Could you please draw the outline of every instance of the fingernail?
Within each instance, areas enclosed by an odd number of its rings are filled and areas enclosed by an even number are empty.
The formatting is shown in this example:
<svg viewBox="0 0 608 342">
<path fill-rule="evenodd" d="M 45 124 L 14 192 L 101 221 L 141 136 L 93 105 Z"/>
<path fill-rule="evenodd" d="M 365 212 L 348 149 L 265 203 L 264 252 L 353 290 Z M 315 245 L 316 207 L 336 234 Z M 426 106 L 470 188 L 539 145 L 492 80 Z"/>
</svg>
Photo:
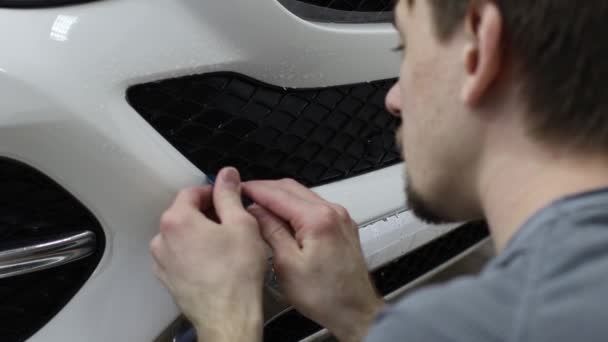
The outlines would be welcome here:
<svg viewBox="0 0 608 342">
<path fill-rule="evenodd" d="M 225 186 L 232 187 L 230 188 L 235 188 L 239 185 L 240 181 L 240 177 L 238 171 L 234 168 L 230 167 L 224 169 L 221 176 L 222 176 L 222 180 Z"/>
</svg>

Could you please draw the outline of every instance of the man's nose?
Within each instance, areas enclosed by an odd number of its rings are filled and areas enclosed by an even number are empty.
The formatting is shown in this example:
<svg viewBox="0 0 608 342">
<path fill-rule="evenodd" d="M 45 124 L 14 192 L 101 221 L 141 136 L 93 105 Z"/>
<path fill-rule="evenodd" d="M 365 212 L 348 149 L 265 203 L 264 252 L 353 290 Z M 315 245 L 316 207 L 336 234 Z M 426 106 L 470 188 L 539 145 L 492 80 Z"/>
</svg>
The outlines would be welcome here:
<svg viewBox="0 0 608 342">
<path fill-rule="evenodd" d="M 387 95 L 385 101 L 385 105 L 387 109 L 391 114 L 395 116 L 400 117 L 401 113 L 401 94 L 400 83 L 401 82 L 397 81 L 390 90 Z"/>
</svg>

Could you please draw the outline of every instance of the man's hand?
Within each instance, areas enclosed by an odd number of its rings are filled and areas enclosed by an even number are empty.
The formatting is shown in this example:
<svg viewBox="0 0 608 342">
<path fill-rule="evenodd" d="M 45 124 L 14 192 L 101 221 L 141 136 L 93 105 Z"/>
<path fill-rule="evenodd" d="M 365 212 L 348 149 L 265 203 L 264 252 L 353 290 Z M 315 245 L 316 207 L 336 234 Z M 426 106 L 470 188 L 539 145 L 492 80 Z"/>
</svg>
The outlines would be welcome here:
<svg viewBox="0 0 608 342">
<path fill-rule="evenodd" d="M 243 183 L 244 192 L 257 204 L 249 208 L 260 224 L 263 236 L 274 251 L 274 267 L 281 286 L 287 298 L 300 312 L 327 328 L 342 341 L 358 341 L 362 339 L 374 318 L 384 305 L 371 283 L 365 261 L 361 249 L 357 226 L 344 208 L 326 201 L 303 186 L 292 180 L 279 181 L 255 181 Z"/>
<path fill-rule="evenodd" d="M 195 326 L 200 340 L 209 341 L 260 341 L 262 334 L 262 287 L 266 266 L 266 247 L 261 237 L 256 219 L 245 210 L 241 202 L 241 186 L 239 174 L 234 168 L 226 168 L 218 174 L 216 185 L 183 190 L 179 193 L 172 206 L 162 215 L 159 234 L 150 242 L 150 249 L 155 261 L 155 273 L 170 291 L 183 312 Z M 216 216 L 219 222 L 210 219 Z"/>
</svg>

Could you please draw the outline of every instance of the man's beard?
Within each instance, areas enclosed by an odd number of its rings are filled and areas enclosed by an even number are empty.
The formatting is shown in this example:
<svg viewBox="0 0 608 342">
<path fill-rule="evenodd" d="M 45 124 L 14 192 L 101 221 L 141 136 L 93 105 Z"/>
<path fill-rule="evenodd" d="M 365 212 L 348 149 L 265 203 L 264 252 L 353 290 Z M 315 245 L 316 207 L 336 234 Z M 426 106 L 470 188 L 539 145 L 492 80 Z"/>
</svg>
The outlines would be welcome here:
<svg viewBox="0 0 608 342">
<path fill-rule="evenodd" d="M 409 209 L 413 212 L 415 216 L 421 220 L 430 224 L 439 224 L 448 223 L 452 220 L 440 214 L 433 208 L 431 204 L 425 201 L 421 194 L 414 189 L 411 179 L 408 174 L 406 177 L 406 184 L 405 191 L 407 202 Z"/>
</svg>

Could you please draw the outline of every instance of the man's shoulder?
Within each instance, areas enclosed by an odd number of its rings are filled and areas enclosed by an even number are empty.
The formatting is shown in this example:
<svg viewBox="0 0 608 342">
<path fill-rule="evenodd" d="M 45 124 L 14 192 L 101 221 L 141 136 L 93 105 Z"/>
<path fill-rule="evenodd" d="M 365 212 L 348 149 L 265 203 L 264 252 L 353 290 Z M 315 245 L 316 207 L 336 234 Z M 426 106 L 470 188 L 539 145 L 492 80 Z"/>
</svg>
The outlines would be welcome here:
<svg viewBox="0 0 608 342">
<path fill-rule="evenodd" d="M 501 255 L 490 262 L 479 276 L 464 277 L 445 284 L 422 289 L 406 297 L 381 315 L 372 329 L 368 341 L 388 341 L 401 340 L 424 341 L 489 341 L 524 340 L 547 341 L 570 339 L 594 341 L 601 337 L 604 329 L 603 317 L 608 316 L 608 306 L 603 305 L 604 292 L 608 285 L 608 191 L 604 190 L 558 201 L 540 212 L 527 223 Z"/>
<path fill-rule="evenodd" d="M 529 235 L 529 239 L 534 241 L 530 249 L 533 258 L 531 271 L 535 274 L 536 281 L 540 283 L 571 282 L 586 282 L 589 277 L 596 273 L 592 271 L 608 270 L 608 190 L 604 189 L 597 191 L 573 196 L 560 200 L 540 213 L 541 218 L 531 227 L 524 227 L 523 229 L 534 229 L 535 233 Z M 606 282 L 608 282 L 608 272 L 606 272 Z M 586 272 L 587 268 L 592 272 Z"/>
<path fill-rule="evenodd" d="M 606 332 L 608 332 L 602 319 L 608 315 L 608 306 L 604 305 L 605 291 L 608 286 L 608 191 L 604 189 L 593 192 L 574 196 L 557 202 L 545 214 L 547 219 L 537 227 L 536 241 L 530 264 L 528 285 L 524 288 L 525 302 L 516 339 L 541 341 L 566 340 L 604 341 Z"/>
<path fill-rule="evenodd" d="M 390 336 L 406 340 L 427 341 L 502 341 L 508 332 L 515 308 L 513 304 L 515 293 L 512 294 L 514 287 L 506 284 L 513 282 L 500 283 L 491 276 L 466 277 L 455 280 L 446 284 L 424 288 L 406 297 L 385 311 L 379 318 L 370 336 Z M 380 339 L 370 339 L 367 341 L 389 341 L 385 338 Z"/>
<path fill-rule="evenodd" d="M 608 188 L 564 198 L 539 211 L 523 225 L 505 249 L 488 267 L 488 271 L 502 272 L 514 266 L 521 275 L 525 275 L 529 284 L 534 283 L 537 287 L 544 282 L 553 282 L 559 279 L 565 279 L 567 274 L 578 271 L 575 265 L 588 264 L 602 264 L 608 261 Z M 578 274 L 574 279 L 583 281 L 582 274 Z"/>
<path fill-rule="evenodd" d="M 520 230 L 530 230 L 537 231 L 534 235 L 538 238 L 548 238 L 560 242 L 576 240 L 576 233 L 593 234 L 608 232 L 605 228 L 608 224 L 608 189 L 599 189 L 599 190 L 572 195 L 559 200 L 536 213 Z"/>
</svg>

